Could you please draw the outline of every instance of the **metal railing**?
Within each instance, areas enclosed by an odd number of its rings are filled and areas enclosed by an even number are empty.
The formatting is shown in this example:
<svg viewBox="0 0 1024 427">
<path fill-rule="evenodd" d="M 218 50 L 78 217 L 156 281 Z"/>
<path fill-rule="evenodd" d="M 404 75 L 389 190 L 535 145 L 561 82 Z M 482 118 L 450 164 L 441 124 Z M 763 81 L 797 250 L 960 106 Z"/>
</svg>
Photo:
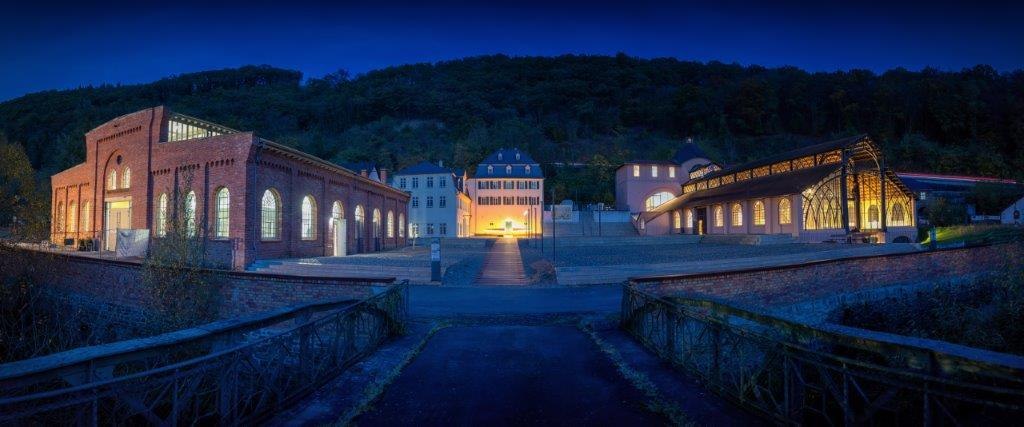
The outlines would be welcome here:
<svg viewBox="0 0 1024 427">
<path fill-rule="evenodd" d="M 654 295 L 626 284 L 623 293 L 621 326 L 650 350 L 701 381 L 706 387 L 743 407 L 784 424 L 979 424 L 1019 420 L 1024 413 L 1024 358 L 935 341 L 875 332 L 831 324 L 810 325 L 715 301 Z"/>
<path fill-rule="evenodd" d="M 402 332 L 408 311 L 408 287 L 405 281 L 367 299 L 325 302 L 281 309 L 241 319 L 228 320 L 152 337 L 78 349 L 0 366 L 0 425 L 197 424 L 245 424 L 267 417 L 305 396 L 375 349 L 387 339 Z"/>
</svg>

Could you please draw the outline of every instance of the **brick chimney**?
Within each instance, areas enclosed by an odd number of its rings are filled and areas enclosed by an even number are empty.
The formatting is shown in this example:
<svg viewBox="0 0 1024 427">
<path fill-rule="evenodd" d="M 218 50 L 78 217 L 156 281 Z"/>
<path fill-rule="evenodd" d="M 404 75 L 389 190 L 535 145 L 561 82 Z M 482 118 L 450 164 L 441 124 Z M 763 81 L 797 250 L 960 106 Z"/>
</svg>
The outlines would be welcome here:
<svg viewBox="0 0 1024 427">
<path fill-rule="evenodd" d="M 379 177 L 381 182 L 387 184 L 388 180 L 388 169 L 386 168 L 379 168 L 378 171 Z"/>
</svg>

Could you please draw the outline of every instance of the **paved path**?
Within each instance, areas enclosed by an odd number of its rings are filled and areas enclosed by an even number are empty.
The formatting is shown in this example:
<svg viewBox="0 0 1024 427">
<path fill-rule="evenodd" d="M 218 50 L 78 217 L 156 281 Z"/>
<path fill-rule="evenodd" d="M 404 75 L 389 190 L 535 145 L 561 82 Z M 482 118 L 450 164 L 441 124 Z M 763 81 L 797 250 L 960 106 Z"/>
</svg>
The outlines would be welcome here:
<svg viewBox="0 0 1024 427">
<path fill-rule="evenodd" d="M 526 277 L 517 239 L 506 237 L 496 241 L 487 254 L 481 273 L 475 283 L 486 285 L 526 285 L 530 282 Z"/>
<path fill-rule="evenodd" d="M 565 267 L 556 268 L 558 283 L 562 285 L 572 285 L 602 283 L 620 283 L 626 281 L 629 277 L 710 272 L 749 268 L 766 267 L 858 256 L 891 254 L 911 252 L 920 250 L 916 245 L 904 244 L 888 244 L 886 245 L 837 245 L 835 250 L 827 250 L 768 256 L 723 259 L 711 261 L 699 261 L 641 264 Z"/>
</svg>

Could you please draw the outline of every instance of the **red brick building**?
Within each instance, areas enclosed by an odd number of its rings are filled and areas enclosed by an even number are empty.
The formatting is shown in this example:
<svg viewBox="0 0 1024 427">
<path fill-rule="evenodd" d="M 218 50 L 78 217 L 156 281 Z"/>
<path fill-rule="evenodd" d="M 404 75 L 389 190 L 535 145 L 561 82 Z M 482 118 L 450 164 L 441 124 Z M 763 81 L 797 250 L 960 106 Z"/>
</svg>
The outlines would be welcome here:
<svg viewBox="0 0 1024 427">
<path fill-rule="evenodd" d="M 98 250 L 114 250 L 118 229 L 148 229 L 151 241 L 159 241 L 173 215 L 183 214 L 189 233 L 201 238 L 213 263 L 238 270 L 259 259 L 314 256 L 333 256 L 389 249 L 405 245 L 405 223 L 408 195 L 353 171 L 257 136 L 172 112 L 161 106 L 118 117 L 86 133 L 86 162 L 52 176 L 52 242 L 64 245 L 92 241 Z"/>
</svg>

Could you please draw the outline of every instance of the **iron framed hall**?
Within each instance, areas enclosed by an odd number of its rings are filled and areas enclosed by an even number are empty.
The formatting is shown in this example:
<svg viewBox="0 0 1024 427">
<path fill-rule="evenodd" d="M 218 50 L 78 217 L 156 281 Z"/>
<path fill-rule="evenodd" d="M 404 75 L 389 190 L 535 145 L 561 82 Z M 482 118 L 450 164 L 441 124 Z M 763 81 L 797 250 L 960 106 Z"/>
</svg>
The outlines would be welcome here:
<svg viewBox="0 0 1024 427">
<path fill-rule="evenodd" d="M 788 234 L 807 242 L 836 241 L 908 242 L 916 237 L 913 194 L 887 166 L 881 148 L 865 134 L 810 146 L 711 173 L 683 185 L 681 195 L 637 217 L 638 227 L 648 234 L 686 233 L 691 234 Z"/>
</svg>

